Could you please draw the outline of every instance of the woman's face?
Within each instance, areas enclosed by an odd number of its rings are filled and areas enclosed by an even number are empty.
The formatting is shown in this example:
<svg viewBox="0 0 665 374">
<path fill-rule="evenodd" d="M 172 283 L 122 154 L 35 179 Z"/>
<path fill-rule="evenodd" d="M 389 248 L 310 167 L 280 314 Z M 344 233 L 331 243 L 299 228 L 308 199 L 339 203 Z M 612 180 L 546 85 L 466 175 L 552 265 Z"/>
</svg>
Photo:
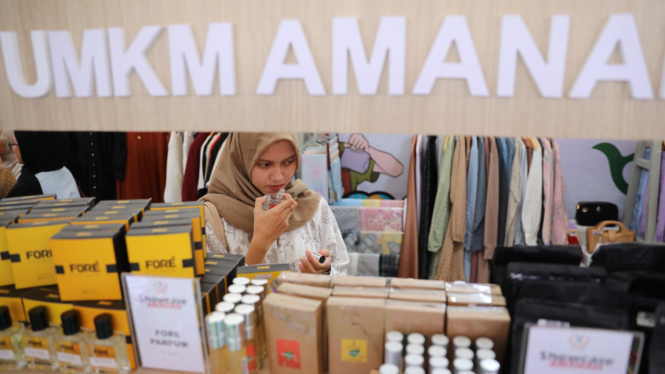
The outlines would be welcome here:
<svg viewBox="0 0 665 374">
<path fill-rule="evenodd" d="M 281 188 L 285 188 L 288 183 L 293 179 L 297 168 L 297 157 L 295 149 L 291 143 L 285 139 L 274 143 L 269 146 L 259 158 L 257 162 L 253 167 L 251 171 L 251 180 L 255 187 L 259 189 L 263 195 L 276 194 Z"/>
</svg>

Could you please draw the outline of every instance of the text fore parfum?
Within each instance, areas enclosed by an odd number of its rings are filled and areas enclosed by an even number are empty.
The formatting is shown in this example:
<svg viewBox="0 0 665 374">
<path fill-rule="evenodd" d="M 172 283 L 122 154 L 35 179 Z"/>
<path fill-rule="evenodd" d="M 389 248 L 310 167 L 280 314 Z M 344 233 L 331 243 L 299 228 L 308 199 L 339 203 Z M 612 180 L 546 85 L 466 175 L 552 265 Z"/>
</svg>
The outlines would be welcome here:
<svg viewBox="0 0 665 374">
<path fill-rule="evenodd" d="M 61 372 L 70 374 L 77 373 L 86 373 L 90 372 L 89 357 L 87 338 L 87 334 L 80 329 L 79 312 L 75 310 L 65 311 L 61 316 L 62 328 L 61 332 L 56 338 L 56 344 L 57 356 Z"/>
<path fill-rule="evenodd" d="M 96 339 L 92 338 L 89 343 L 90 365 L 93 373 L 102 374 L 122 374 L 127 373 L 130 369 L 126 340 L 124 334 L 120 333 L 114 333 L 110 314 L 105 313 L 97 316 L 94 320 L 96 333 Z"/>
<path fill-rule="evenodd" d="M 0 371 L 18 370 L 22 368 L 26 365 L 26 360 L 23 345 L 23 338 L 24 326 L 20 323 L 13 323 L 8 306 L 0 306 Z"/>
<path fill-rule="evenodd" d="M 49 326 L 47 311 L 44 306 L 33 307 L 28 313 L 30 322 L 30 326 L 25 329 L 23 336 L 23 341 L 28 368 L 33 370 L 52 371 L 56 371 L 59 367 L 56 355 L 55 344 L 55 338 L 57 334 L 57 328 Z"/>
</svg>

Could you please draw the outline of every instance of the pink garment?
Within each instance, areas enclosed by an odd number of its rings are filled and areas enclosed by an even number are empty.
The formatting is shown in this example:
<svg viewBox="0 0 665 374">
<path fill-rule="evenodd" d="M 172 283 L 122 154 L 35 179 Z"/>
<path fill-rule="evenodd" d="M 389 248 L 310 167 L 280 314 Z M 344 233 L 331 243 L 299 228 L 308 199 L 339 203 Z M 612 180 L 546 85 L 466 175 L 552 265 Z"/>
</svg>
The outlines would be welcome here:
<svg viewBox="0 0 665 374">
<path fill-rule="evenodd" d="M 403 208 L 404 206 L 404 200 L 380 200 L 381 204 L 381 207 L 390 208 Z"/>
<path fill-rule="evenodd" d="M 543 204 L 544 206 L 542 224 L 542 240 L 545 245 L 549 245 L 551 241 L 551 229 L 553 214 L 553 152 L 550 142 L 545 138 L 539 138 L 540 142 L 543 148 Z"/>
<path fill-rule="evenodd" d="M 551 143 L 553 154 L 553 182 L 554 186 L 553 191 L 553 206 L 551 232 L 551 240 L 553 245 L 562 245 L 567 244 L 567 230 L 569 226 L 569 222 L 565 207 L 564 197 L 565 183 L 561 166 L 561 155 L 557 141 L 552 138 Z"/>
<path fill-rule="evenodd" d="M 398 232 L 402 232 L 402 224 L 404 208 L 380 208 L 362 207 L 360 210 L 360 231 Z"/>
</svg>

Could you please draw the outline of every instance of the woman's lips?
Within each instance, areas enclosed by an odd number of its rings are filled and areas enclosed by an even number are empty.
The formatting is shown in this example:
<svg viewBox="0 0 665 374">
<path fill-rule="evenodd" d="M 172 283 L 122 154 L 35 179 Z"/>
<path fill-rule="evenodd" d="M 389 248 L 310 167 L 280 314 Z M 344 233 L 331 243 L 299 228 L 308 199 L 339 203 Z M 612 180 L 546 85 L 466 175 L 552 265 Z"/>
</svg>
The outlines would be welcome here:
<svg viewBox="0 0 665 374">
<path fill-rule="evenodd" d="M 284 186 L 282 185 L 279 185 L 275 186 L 269 186 L 267 187 L 274 191 L 278 191 Z"/>
</svg>

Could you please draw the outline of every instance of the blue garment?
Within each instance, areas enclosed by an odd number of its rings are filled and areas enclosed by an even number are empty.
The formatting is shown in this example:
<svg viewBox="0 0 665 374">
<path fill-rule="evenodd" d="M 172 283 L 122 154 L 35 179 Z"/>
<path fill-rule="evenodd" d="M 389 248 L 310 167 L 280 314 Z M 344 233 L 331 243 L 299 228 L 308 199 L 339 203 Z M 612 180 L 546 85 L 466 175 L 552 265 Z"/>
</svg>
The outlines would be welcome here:
<svg viewBox="0 0 665 374">
<path fill-rule="evenodd" d="M 644 204 L 643 199 L 647 198 L 648 181 L 649 173 L 647 169 L 641 169 L 641 171 L 637 193 L 636 192 L 635 204 L 633 208 L 633 213 L 630 224 L 630 229 L 637 232 L 637 236 L 644 238 L 644 227 L 641 227 L 640 223 L 643 214 L 647 214 L 644 210 Z M 644 158 L 648 160 L 650 159 L 650 147 L 645 150 Z"/>
<path fill-rule="evenodd" d="M 362 199 L 342 198 L 344 199 L 341 199 L 332 205 L 339 206 L 356 206 L 361 207 L 362 205 Z"/>
<path fill-rule="evenodd" d="M 53 171 L 35 173 L 35 177 L 38 179 L 44 194 L 57 194 L 56 199 L 62 199 L 79 198 L 81 197 L 75 180 L 69 169 L 65 167 L 61 167 L 63 168 Z"/>
<path fill-rule="evenodd" d="M 477 189 L 477 197 L 474 216 L 473 233 L 470 249 L 473 251 L 484 249 L 484 236 L 485 214 L 487 194 L 487 182 L 485 156 L 484 141 L 482 137 L 478 137 L 478 153 L 479 163 Z"/>
<path fill-rule="evenodd" d="M 341 176 L 341 160 L 339 157 L 331 162 L 331 168 L 330 172 L 332 184 L 333 189 L 337 197 L 337 200 L 340 200 L 344 194 L 344 190 L 342 181 Z"/>
<path fill-rule="evenodd" d="M 471 273 L 472 257 L 473 255 L 471 251 L 466 251 L 465 249 L 464 254 L 464 270 L 465 278 L 469 283 L 471 280 Z"/>
<path fill-rule="evenodd" d="M 508 185 L 510 188 L 511 181 L 512 165 L 514 161 L 515 151 L 515 140 L 512 138 L 505 138 L 506 148 L 503 149 L 508 151 L 507 152 L 507 159 L 506 163 L 507 173 Z"/>
<path fill-rule="evenodd" d="M 466 190 L 467 194 L 466 215 L 466 231 L 464 239 L 464 247 L 468 252 L 471 248 L 471 242 L 473 234 L 474 215 L 476 210 L 475 206 L 477 198 L 478 176 L 478 169 L 479 165 L 478 154 L 478 146 L 476 137 L 472 137 L 471 147 L 469 151 L 469 161 Z"/>
</svg>

